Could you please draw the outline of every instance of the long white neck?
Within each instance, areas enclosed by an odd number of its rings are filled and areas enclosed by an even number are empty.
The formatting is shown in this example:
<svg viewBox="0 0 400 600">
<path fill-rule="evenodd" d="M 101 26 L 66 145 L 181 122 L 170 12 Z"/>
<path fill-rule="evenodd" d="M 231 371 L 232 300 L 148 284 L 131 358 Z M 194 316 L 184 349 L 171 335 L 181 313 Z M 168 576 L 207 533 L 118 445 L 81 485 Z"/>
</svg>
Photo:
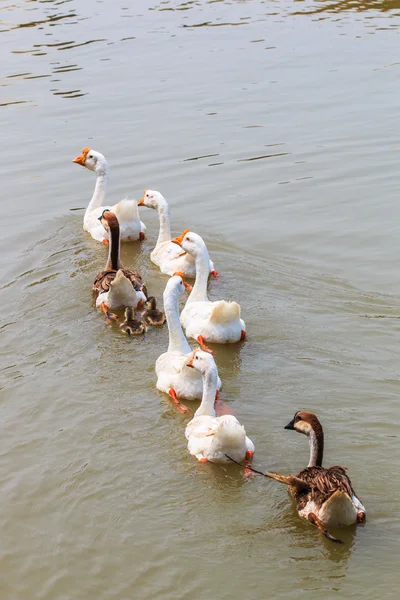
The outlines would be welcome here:
<svg viewBox="0 0 400 600">
<path fill-rule="evenodd" d="M 107 162 L 105 160 L 101 165 L 96 172 L 97 177 L 94 192 L 85 213 L 84 220 L 87 218 L 92 211 L 102 206 L 104 202 L 108 180 L 109 175 Z"/>
<path fill-rule="evenodd" d="M 217 389 L 218 378 L 218 374 L 216 366 L 211 367 L 203 375 L 203 394 L 201 403 L 194 416 L 210 416 L 215 417 L 216 415 L 214 406 L 215 404 L 215 397 Z"/>
<path fill-rule="evenodd" d="M 184 354 L 188 354 L 191 350 L 188 342 L 183 332 L 179 317 L 179 298 L 178 294 L 166 288 L 163 295 L 164 305 L 169 334 L 169 341 L 168 352 L 172 352 L 176 351 L 181 352 Z"/>
<path fill-rule="evenodd" d="M 208 301 L 207 290 L 207 286 L 209 274 L 209 253 L 205 245 L 199 249 L 196 258 L 195 256 L 196 270 L 196 277 L 193 289 L 187 301 L 189 303 L 199 301 Z"/>
<path fill-rule="evenodd" d="M 157 208 L 159 217 L 159 221 L 160 225 L 158 238 L 157 240 L 156 247 L 162 243 L 166 242 L 171 240 L 170 217 L 169 209 L 168 204 L 164 198 L 160 198 L 157 203 Z"/>
</svg>

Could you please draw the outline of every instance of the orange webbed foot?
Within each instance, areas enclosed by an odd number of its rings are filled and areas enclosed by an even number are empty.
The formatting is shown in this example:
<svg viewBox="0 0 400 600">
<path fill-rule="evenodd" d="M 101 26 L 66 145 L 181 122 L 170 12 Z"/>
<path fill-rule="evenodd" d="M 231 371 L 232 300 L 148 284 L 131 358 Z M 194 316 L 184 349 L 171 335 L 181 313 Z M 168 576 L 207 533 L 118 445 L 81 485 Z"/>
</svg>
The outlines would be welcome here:
<svg viewBox="0 0 400 600">
<path fill-rule="evenodd" d="M 139 240 L 142 241 L 145 239 L 145 234 L 144 232 L 140 232 L 139 236 Z"/>
<path fill-rule="evenodd" d="M 199 335 L 197 338 L 197 340 L 200 346 L 201 350 L 202 350 L 211 354 L 215 357 L 215 353 L 205 344 L 205 340 L 203 336 Z"/>
<path fill-rule="evenodd" d="M 103 238 L 102 243 L 106 245 L 107 246 L 109 246 L 109 240 L 107 238 Z"/>
<path fill-rule="evenodd" d="M 215 270 L 213 270 L 209 273 L 215 278 L 218 278 L 219 277 L 219 273 Z"/>
<path fill-rule="evenodd" d="M 244 478 L 248 478 L 252 476 L 256 476 L 254 475 L 256 474 L 247 467 L 251 467 L 254 455 L 254 451 L 250 450 L 246 451 L 245 459 L 245 463 Z"/>
<path fill-rule="evenodd" d="M 199 461 L 200 463 L 204 463 L 208 462 L 208 459 L 204 457 L 202 458 L 200 458 Z"/>
<path fill-rule="evenodd" d="M 173 388 L 169 388 L 168 394 L 172 399 L 176 405 L 179 412 L 183 414 L 191 414 L 191 412 L 188 407 L 187 407 L 180 402 L 177 396 L 176 392 Z"/>
<path fill-rule="evenodd" d="M 246 338 L 246 334 L 245 330 L 241 330 L 241 334 L 240 341 L 244 341 Z"/>
</svg>

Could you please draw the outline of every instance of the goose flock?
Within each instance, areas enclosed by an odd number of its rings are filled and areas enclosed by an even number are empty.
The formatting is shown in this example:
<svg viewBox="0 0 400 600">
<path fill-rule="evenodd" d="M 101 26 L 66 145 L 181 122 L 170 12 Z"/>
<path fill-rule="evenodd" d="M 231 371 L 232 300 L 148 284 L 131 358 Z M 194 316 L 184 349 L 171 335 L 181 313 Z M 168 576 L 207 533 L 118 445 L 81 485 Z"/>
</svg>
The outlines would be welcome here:
<svg viewBox="0 0 400 600">
<path fill-rule="evenodd" d="M 232 462 L 244 467 L 244 476 L 256 473 L 285 484 L 293 496 L 299 516 L 306 519 L 320 530 L 327 539 L 340 543 L 325 527 L 348 526 L 367 521 L 365 508 L 355 493 L 345 467 L 334 466 L 327 469 L 322 467 L 324 440 L 322 425 L 314 413 L 299 411 L 285 428 L 305 434 L 309 438 L 310 456 L 308 466 L 295 476 L 258 471 L 251 466 L 255 449 L 244 428 L 233 414 L 221 414 L 219 399 L 221 384 L 213 352 L 207 344 L 239 343 L 246 339 L 246 326 L 241 316 L 241 307 L 237 302 L 224 300 L 210 301 L 207 294 L 209 276 L 218 276 L 204 241 L 200 235 L 188 229 L 179 236 L 172 238 L 168 203 L 160 192 L 147 189 L 139 202 L 125 199 L 112 206 L 104 205 L 109 169 L 107 161 L 101 153 L 87 147 L 72 161 L 96 173 L 95 189 L 84 216 L 83 228 L 96 240 L 108 246 L 108 257 L 104 270 L 97 274 L 92 288 L 97 308 L 104 313 L 106 323 L 119 322 L 119 316 L 112 311 L 125 310 L 125 320 L 119 324 L 120 330 L 129 336 L 142 335 L 151 327 L 162 326 L 166 321 L 169 334 L 168 349 L 159 356 L 155 364 L 156 388 L 169 395 L 180 413 L 192 414 L 180 400 L 201 400 L 201 404 L 186 427 L 185 432 L 189 453 L 201 462 L 226 463 Z M 157 309 L 157 299 L 149 295 L 139 271 L 123 267 L 120 257 L 120 242 L 144 240 L 146 228 L 140 219 L 138 205 L 157 210 L 159 217 L 159 232 L 156 244 L 150 255 L 151 260 L 163 274 L 169 275 L 163 295 L 164 312 Z M 185 306 L 179 315 L 179 297 L 189 292 Z M 198 348 L 192 350 L 187 338 L 191 338 L 198 343 Z M 195 280 L 193 286 L 186 282 L 187 278 Z"/>
</svg>

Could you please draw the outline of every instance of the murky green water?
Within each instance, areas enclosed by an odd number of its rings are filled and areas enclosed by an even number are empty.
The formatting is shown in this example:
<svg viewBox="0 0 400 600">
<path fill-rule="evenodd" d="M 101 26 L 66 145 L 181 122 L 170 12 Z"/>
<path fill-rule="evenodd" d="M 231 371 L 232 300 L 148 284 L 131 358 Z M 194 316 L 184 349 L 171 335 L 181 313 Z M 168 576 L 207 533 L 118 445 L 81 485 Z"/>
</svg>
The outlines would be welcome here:
<svg viewBox="0 0 400 600">
<path fill-rule="evenodd" d="M 400 4 L 396 3 L 254 1 L 164 2 L 20 0 L 0 3 L 2 175 L 1 304 L 1 437 L 0 596 L 8 600 L 183 600 L 351 598 L 367 600 L 398 598 L 399 500 L 400 285 L 399 184 L 400 142 L 398 129 Z M 82 231 L 83 210 L 91 197 L 95 176 L 70 162 L 85 145 L 105 153 L 112 169 L 108 195 L 112 203 L 128 193 L 139 199 L 144 188 L 160 189 L 170 202 L 174 234 L 188 227 L 204 235 L 222 278 L 211 283 L 211 296 L 239 299 L 248 328 L 248 342 L 241 347 L 218 347 L 217 360 L 224 386 L 221 396 L 245 425 L 256 446 L 255 467 L 295 473 L 308 461 L 307 440 L 282 428 L 299 408 L 318 412 L 326 433 L 325 464 L 345 464 L 368 513 L 367 526 L 343 532 L 344 546 L 334 546 L 298 518 L 282 486 L 259 478 L 247 482 L 235 468 L 199 464 L 186 453 L 185 420 L 155 388 L 154 362 L 167 345 L 167 330 L 152 331 L 142 340 L 131 340 L 108 328 L 91 304 L 90 286 L 107 252 Z M 166 280 L 148 260 L 157 235 L 157 215 L 145 208 L 141 213 L 149 231 L 145 243 L 123 247 L 123 262 L 140 267 L 151 291 L 160 297 Z"/>
</svg>

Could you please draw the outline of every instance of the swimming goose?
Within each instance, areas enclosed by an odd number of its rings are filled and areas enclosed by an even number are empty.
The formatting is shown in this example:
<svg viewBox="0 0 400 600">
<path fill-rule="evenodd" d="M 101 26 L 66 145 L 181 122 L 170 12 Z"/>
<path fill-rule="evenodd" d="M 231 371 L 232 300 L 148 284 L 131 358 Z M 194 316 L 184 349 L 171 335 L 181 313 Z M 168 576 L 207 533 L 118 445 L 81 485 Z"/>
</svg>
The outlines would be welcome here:
<svg viewBox="0 0 400 600">
<path fill-rule="evenodd" d="M 196 262 L 196 279 L 191 293 L 181 314 L 181 322 L 186 331 L 186 335 L 197 340 L 203 350 L 209 351 L 205 342 L 224 343 L 232 343 L 244 340 L 246 327 L 244 322 L 240 317 L 241 310 L 238 302 L 228 302 L 223 300 L 212 302 L 208 299 L 207 290 L 209 256 L 207 248 L 202 238 L 197 234 L 186 229 L 182 235 L 171 240 L 194 257 Z"/>
<path fill-rule="evenodd" d="M 347 526 L 357 523 L 362 523 L 366 521 L 366 510 L 355 493 L 350 480 L 346 474 L 346 468 L 341 466 L 334 466 L 327 469 L 322 467 L 324 443 L 324 436 L 322 426 L 315 414 L 308 412 L 297 412 L 292 420 L 284 429 L 295 430 L 308 436 L 310 447 L 310 457 L 308 466 L 295 476 L 284 476 L 274 473 L 266 473 L 266 476 L 288 485 L 296 503 L 299 516 L 307 519 L 321 530 L 328 539 L 341 543 L 341 541 L 329 534 L 323 526 Z"/>
<path fill-rule="evenodd" d="M 201 404 L 195 413 L 194 417 L 188 424 L 185 431 L 185 435 L 188 441 L 188 451 L 201 462 L 227 463 L 231 459 L 239 462 L 246 458 L 247 466 L 251 463 L 254 452 L 254 444 L 246 435 L 245 429 L 233 415 L 216 416 L 214 405 L 218 379 L 218 371 L 213 356 L 207 352 L 196 350 L 187 365 L 193 368 L 203 376 L 203 392 Z"/>
<path fill-rule="evenodd" d="M 120 231 L 118 221 L 116 215 L 106 208 L 99 219 L 102 225 L 109 233 L 109 237 L 110 241 L 108 259 L 104 270 L 97 274 L 96 278 L 93 285 L 93 291 L 96 298 L 96 306 L 100 308 L 105 314 L 107 323 L 112 319 L 117 320 L 117 316 L 109 311 L 128 307 L 139 308 L 143 308 L 145 302 L 147 298 L 147 290 L 143 281 L 138 272 L 128 269 L 123 268 L 120 258 Z"/>
<path fill-rule="evenodd" d="M 125 321 L 119 325 L 124 333 L 130 336 L 137 335 L 144 335 L 147 330 L 146 324 L 142 320 L 142 314 L 138 311 L 134 314 L 132 307 L 127 307 L 125 310 Z"/>
<path fill-rule="evenodd" d="M 113 206 L 103 206 L 108 181 L 109 169 L 108 164 L 105 158 L 101 153 L 86 147 L 82 149 L 82 154 L 73 159 L 73 162 L 79 164 L 96 173 L 97 177 L 95 188 L 92 198 L 85 212 L 84 219 L 83 229 L 89 232 L 94 239 L 101 241 L 107 244 L 108 240 L 103 229 L 98 220 L 104 209 L 106 208 L 115 213 L 119 221 L 120 227 L 120 235 L 122 241 L 131 241 L 144 239 L 145 226 L 140 220 L 136 201 L 126 199 L 122 200 Z"/>
<path fill-rule="evenodd" d="M 155 297 L 152 296 L 148 298 L 145 304 L 146 311 L 143 313 L 142 318 L 144 322 L 153 326 L 161 326 L 165 323 L 166 317 L 165 313 L 157 309 L 157 302 Z"/>
<path fill-rule="evenodd" d="M 168 280 L 163 295 L 164 306 L 169 334 L 169 343 L 167 351 L 159 356 L 155 365 L 157 379 L 156 388 L 168 394 L 178 406 L 178 410 L 182 412 L 189 412 L 180 403 L 179 399 L 198 400 L 202 398 L 203 388 L 202 377 L 196 370 L 187 368 L 187 363 L 192 357 L 192 351 L 182 329 L 179 318 L 179 298 L 185 291 L 185 284 L 182 274 L 177 273 Z M 217 388 L 221 388 L 221 382 L 218 377 Z"/>
<path fill-rule="evenodd" d="M 158 210 L 160 226 L 158 238 L 155 247 L 150 255 L 151 261 L 160 268 L 161 272 L 170 275 L 176 272 L 182 272 L 185 277 L 194 278 L 196 273 L 195 259 L 189 254 L 183 251 L 171 242 L 170 216 L 168 203 L 161 193 L 157 191 L 148 189 L 144 191 L 143 198 L 139 201 L 138 205 Z M 219 274 L 215 271 L 213 262 L 209 259 L 209 272 L 216 277 Z"/>
</svg>

